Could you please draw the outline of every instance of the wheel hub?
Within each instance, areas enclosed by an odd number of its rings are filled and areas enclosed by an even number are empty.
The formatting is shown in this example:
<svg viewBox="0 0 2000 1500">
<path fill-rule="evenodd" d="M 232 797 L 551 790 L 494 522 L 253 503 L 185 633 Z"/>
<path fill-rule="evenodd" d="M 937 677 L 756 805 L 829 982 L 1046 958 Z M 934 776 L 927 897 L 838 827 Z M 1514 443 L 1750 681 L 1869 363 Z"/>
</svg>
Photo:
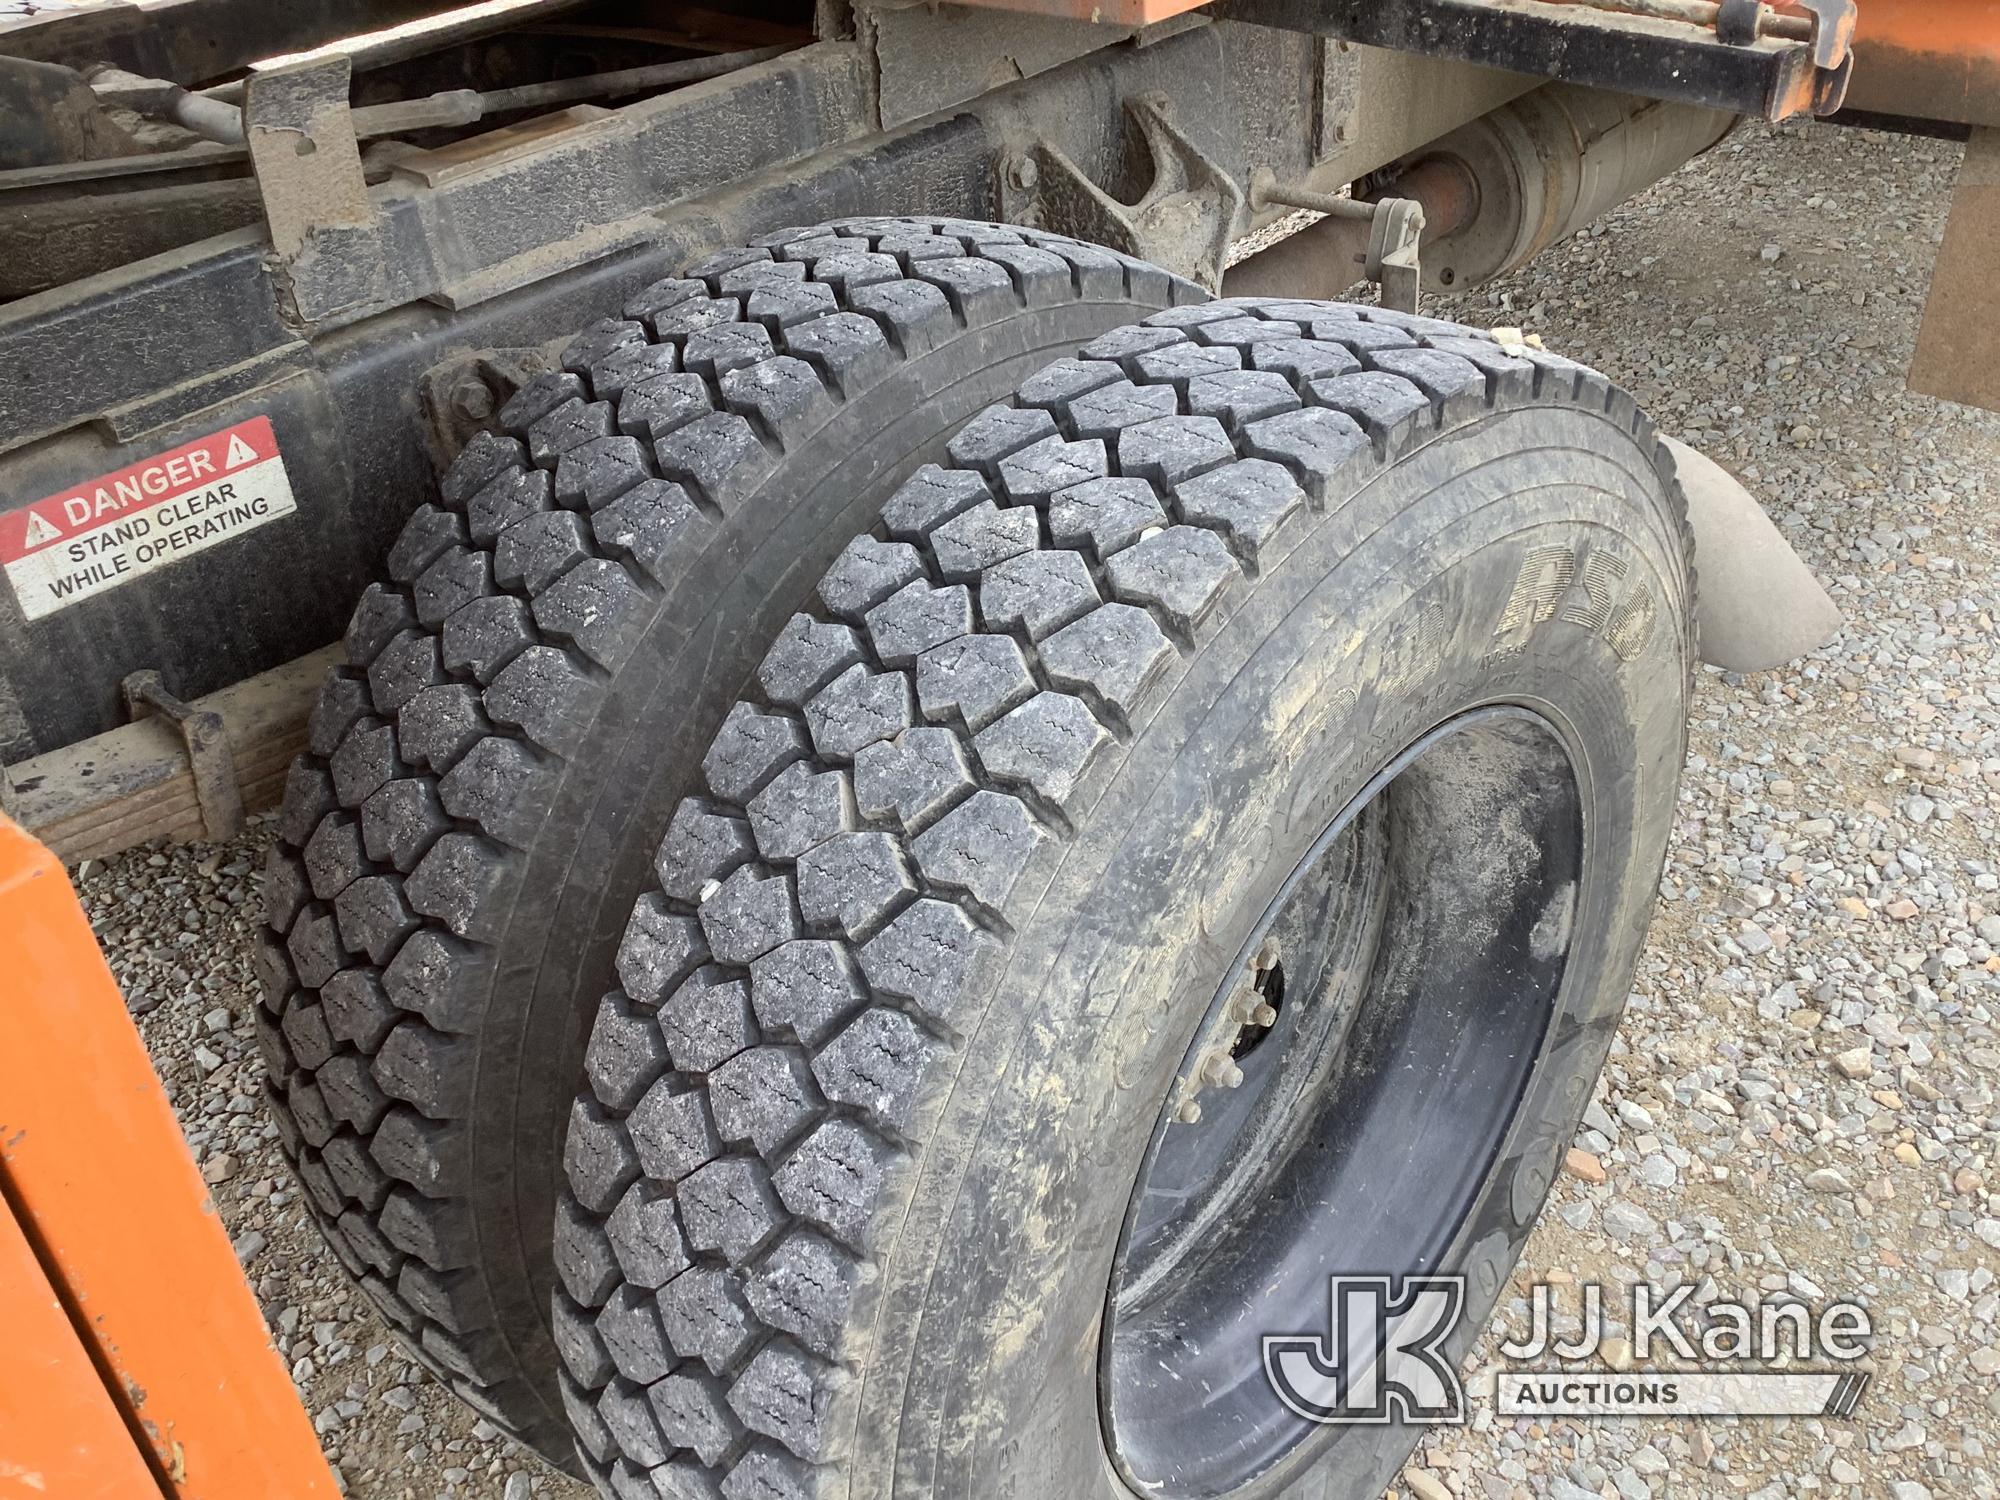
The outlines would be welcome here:
<svg viewBox="0 0 2000 1500">
<path fill-rule="evenodd" d="M 1262 1378 L 1262 1337 L 1325 1331 L 1330 1276 L 1451 1271 L 1462 1226 L 1481 1197 L 1541 1049 L 1567 960 L 1582 866 L 1581 803 L 1574 769 L 1551 724 L 1524 709 L 1489 707 L 1447 721 L 1396 756 L 1326 827 L 1270 901 L 1202 1015 L 1168 1090 L 1134 1189 L 1108 1291 L 1099 1385 L 1107 1447 L 1129 1484 L 1147 1496 L 1216 1498 L 1243 1490 L 1306 1445 L 1336 1442 L 1339 1429 L 1314 1428 L 1285 1408 Z"/>
<path fill-rule="evenodd" d="M 1263 1041 L 1278 1018 L 1278 1010 L 1270 998 L 1273 981 L 1282 995 L 1282 963 L 1275 943 L 1268 940 L 1215 1019 L 1209 1037 L 1195 1050 L 1173 1087 L 1170 1122 L 1189 1126 L 1199 1123 L 1202 1115 L 1200 1096 L 1205 1088 L 1239 1088 L 1246 1077 L 1238 1062 Z"/>
</svg>

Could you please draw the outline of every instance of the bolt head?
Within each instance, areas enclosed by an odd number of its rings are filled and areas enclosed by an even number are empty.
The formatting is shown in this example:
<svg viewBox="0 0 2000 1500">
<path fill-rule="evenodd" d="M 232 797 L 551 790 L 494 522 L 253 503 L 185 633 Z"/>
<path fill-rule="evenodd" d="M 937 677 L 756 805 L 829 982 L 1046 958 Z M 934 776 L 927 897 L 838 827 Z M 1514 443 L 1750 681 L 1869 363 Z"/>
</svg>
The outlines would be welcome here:
<svg viewBox="0 0 2000 1500">
<path fill-rule="evenodd" d="M 1191 1125 L 1196 1123 L 1200 1120 L 1202 1111 L 1199 1103 L 1193 1100 L 1189 1100 L 1182 1103 L 1177 1109 L 1174 1116 L 1175 1122 Z"/>
<path fill-rule="evenodd" d="M 1008 179 L 1015 188 L 1022 190 L 1031 190 L 1037 185 L 1039 178 L 1039 167 L 1031 156 L 1022 155 L 1011 159 L 1008 170 Z"/>
<path fill-rule="evenodd" d="M 476 377 L 469 377 L 458 382 L 453 389 L 451 399 L 454 410 L 471 421 L 483 421 L 492 416 L 496 408 L 494 393 L 486 382 Z"/>
</svg>

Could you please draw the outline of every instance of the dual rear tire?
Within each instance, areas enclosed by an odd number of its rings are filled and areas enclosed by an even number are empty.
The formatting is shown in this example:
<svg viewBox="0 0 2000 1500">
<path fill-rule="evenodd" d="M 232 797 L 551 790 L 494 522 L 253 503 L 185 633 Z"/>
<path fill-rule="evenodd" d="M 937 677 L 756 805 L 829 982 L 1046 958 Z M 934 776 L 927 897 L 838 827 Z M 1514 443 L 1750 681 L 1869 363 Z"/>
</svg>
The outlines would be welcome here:
<svg viewBox="0 0 2000 1500">
<path fill-rule="evenodd" d="M 280 1126 L 333 1248 L 434 1369 L 507 1430 L 623 1497 L 1348 1496 L 1382 1486 L 1417 1436 L 1411 1426 L 1321 1427 L 1281 1401 L 1262 1373 L 1262 1338 L 1323 1333 L 1330 1276 L 1424 1272 L 1464 1277 L 1468 1308 L 1447 1349 L 1463 1354 L 1521 1249 L 1607 1049 L 1646 926 L 1684 746 L 1693 572 L 1671 464 L 1631 401 L 1587 369 L 1449 325 L 1332 303 L 1215 303 L 1151 267 L 1054 237 L 981 225 L 891 219 L 786 232 L 648 289 L 518 398 L 415 515 L 359 610 L 291 781 L 270 877 L 265 1046 Z"/>
</svg>

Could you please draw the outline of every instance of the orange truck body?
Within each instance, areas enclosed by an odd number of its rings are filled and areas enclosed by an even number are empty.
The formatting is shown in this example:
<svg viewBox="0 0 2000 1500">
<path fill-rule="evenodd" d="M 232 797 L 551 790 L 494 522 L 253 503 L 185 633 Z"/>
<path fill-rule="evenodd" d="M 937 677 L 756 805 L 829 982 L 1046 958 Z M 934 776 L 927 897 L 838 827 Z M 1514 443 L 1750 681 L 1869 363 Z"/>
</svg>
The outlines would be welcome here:
<svg viewBox="0 0 2000 1500">
<path fill-rule="evenodd" d="M 48 850 L 0 814 L 0 1500 L 336 1500 L 337 1487 L 145 1049 L 63 867 Z"/>
<path fill-rule="evenodd" d="M 2000 126 L 2000 0 L 1857 0 L 1853 75 L 1846 103 L 1851 108 L 1884 114 L 1978 126 Z"/>
</svg>

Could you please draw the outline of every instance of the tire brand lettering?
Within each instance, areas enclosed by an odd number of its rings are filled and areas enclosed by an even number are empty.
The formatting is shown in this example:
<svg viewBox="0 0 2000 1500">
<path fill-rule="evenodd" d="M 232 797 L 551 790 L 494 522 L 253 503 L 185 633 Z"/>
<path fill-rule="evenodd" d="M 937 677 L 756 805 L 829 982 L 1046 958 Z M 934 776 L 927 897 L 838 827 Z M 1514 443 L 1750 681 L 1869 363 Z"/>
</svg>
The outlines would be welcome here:
<svg viewBox="0 0 2000 1500">
<path fill-rule="evenodd" d="M 1435 674 L 1442 665 L 1454 628 L 1450 610 L 1444 601 L 1434 601 L 1412 615 L 1407 614 L 1392 627 L 1375 680 L 1379 694 L 1389 694 L 1421 681 Z"/>
<path fill-rule="evenodd" d="M 1552 617 L 1574 578 L 1576 561 L 1574 550 L 1566 546 L 1540 546 L 1528 550 L 1495 632 L 1496 637 L 1507 638 L 1524 629 L 1530 631 L 1536 625 Z"/>
<path fill-rule="evenodd" d="M 1573 598 L 1561 612 L 1561 618 L 1594 634 L 1602 628 L 1616 605 L 1615 585 L 1626 573 L 1626 562 L 1613 554 L 1598 549 L 1584 560 L 1580 599 Z"/>
<path fill-rule="evenodd" d="M 1631 592 L 1612 618 L 1607 638 L 1613 649 L 1622 660 L 1630 663 L 1642 654 L 1652 637 L 1656 622 L 1657 613 L 1652 597 L 1642 587 Z"/>
<path fill-rule="evenodd" d="M 1623 662 L 1635 661 L 1651 642 L 1657 624 L 1658 608 L 1644 580 L 1634 580 L 1620 595 L 1620 586 L 1631 570 L 1627 561 L 1613 552 L 1594 549 L 1579 562 L 1576 549 L 1561 544 L 1528 548 L 1494 632 L 1496 657 L 1507 657 L 1525 648 L 1537 627 L 1553 617 L 1602 637 Z"/>
</svg>

